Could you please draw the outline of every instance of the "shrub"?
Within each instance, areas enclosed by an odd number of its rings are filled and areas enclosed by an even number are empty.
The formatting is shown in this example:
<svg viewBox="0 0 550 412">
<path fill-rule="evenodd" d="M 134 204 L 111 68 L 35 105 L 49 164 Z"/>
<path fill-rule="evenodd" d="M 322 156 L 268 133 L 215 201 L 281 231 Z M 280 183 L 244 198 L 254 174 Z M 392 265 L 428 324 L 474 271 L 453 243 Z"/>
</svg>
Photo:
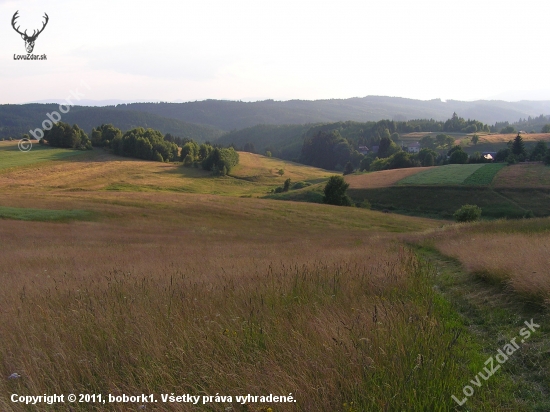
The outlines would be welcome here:
<svg viewBox="0 0 550 412">
<path fill-rule="evenodd" d="M 351 206 L 352 204 L 351 199 L 346 195 L 346 191 L 349 186 L 349 184 L 345 182 L 342 176 L 331 176 L 324 189 L 323 202 L 327 204 L 342 206 Z"/>
<path fill-rule="evenodd" d="M 476 205 L 470 205 L 466 204 L 468 205 L 464 205 L 454 213 L 454 217 L 457 222 L 471 222 L 479 220 L 481 216 L 482 210 Z"/>
<path fill-rule="evenodd" d="M 461 149 L 460 150 L 456 150 L 452 152 L 449 159 L 449 163 L 452 164 L 466 164 L 468 160 L 468 154 Z"/>
<path fill-rule="evenodd" d="M 354 169 L 352 164 L 349 160 L 345 165 L 343 175 L 347 175 L 350 174 L 354 172 Z"/>
<path fill-rule="evenodd" d="M 308 182 L 304 182 L 300 181 L 302 182 L 296 182 L 292 187 L 293 190 L 301 189 L 307 187 L 311 185 L 312 184 Z"/>
<path fill-rule="evenodd" d="M 288 192 L 290 188 L 291 179 L 289 178 L 287 179 L 286 179 L 284 183 L 283 190 L 284 192 Z"/>
<path fill-rule="evenodd" d="M 358 202 L 356 203 L 356 207 L 361 208 L 367 209 L 371 209 L 371 203 L 366 199 L 365 198 L 362 202 Z"/>
</svg>

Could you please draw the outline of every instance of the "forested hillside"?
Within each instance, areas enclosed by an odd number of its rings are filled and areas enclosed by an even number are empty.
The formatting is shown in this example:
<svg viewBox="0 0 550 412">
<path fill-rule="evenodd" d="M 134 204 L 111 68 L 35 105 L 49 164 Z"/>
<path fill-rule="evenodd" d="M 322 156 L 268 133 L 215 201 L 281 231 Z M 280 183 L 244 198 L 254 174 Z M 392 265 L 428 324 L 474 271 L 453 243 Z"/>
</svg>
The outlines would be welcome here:
<svg viewBox="0 0 550 412">
<path fill-rule="evenodd" d="M 199 141 L 216 140 L 223 132 L 215 127 L 188 123 L 171 118 L 162 117 L 155 114 L 131 111 L 123 111 L 117 110 L 112 107 L 94 107 L 72 106 L 67 114 L 60 114 L 63 122 L 76 124 L 89 135 L 92 128 L 102 124 L 112 124 L 123 131 L 138 127 L 151 128 L 158 130 L 165 134 L 170 134 Z M 18 138 L 32 129 L 41 128 L 42 122 L 47 119 L 47 113 L 59 112 L 59 104 L 27 104 L 25 105 L 0 105 L 0 138 Z"/>
<path fill-rule="evenodd" d="M 208 124 L 227 131 L 255 126 L 261 124 L 272 124 L 279 125 L 333 122 L 350 120 L 362 122 L 386 119 L 401 121 L 415 119 L 432 119 L 444 121 L 454 112 L 466 119 L 476 119 L 483 123 L 492 124 L 505 121 L 514 122 L 521 119 L 550 113 L 550 101 L 523 101 L 519 102 L 487 101 L 482 100 L 470 102 L 452 100 L 444 101 L 437 99 L 426 101 L 394 97 L 368 96 L 361 98 L 338 99 L 307 101 L 303 100 L 277 101 L 270 100 L 254 102 L 211 100 L 183 103 L 143 103 L 123 104 L 116 106 L 116 110 L 131 110 L 155 114 L 197 124 Z"/>
</svg>

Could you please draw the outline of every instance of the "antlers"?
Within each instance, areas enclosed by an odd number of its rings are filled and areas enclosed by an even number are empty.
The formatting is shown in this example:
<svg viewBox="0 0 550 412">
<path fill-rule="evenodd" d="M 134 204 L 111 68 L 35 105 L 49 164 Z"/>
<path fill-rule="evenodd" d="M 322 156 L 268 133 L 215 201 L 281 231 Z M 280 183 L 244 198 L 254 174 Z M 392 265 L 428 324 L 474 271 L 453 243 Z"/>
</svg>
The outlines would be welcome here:
<svg viewBox="0 0 550 412">
<path fill-rule="evenodd" d="M 16 28 L 15 26 L 16 20 L 19 16 L 18 15 L 18 11 L 16 11 L 12 18 L 12 26 L 16 32 L 28 39 L 34 39 L 43 31 L 47 24 L 49 20 L 49 16 L 45 13 L 45 23 L 44 21 L 43 26 L 38 32 L 35 30 L 33 31 L 33 35 L 28 37 L 27 33 L 27 29 L 23 34 L 19 29 L 20 25 Z"/>
<path fill-rule="evenodd" d="M 23 36 L 26 36 L 26 30 L 25 33 L 20 32 L 19 29 L 20 26 L 19 26 L 16 28 L 15 26 L 16 20 L 19 16 L 18 15 L 18 11 L 16 11 L 12 18 L 12 26 L 16 32 Z"/>
</svg>

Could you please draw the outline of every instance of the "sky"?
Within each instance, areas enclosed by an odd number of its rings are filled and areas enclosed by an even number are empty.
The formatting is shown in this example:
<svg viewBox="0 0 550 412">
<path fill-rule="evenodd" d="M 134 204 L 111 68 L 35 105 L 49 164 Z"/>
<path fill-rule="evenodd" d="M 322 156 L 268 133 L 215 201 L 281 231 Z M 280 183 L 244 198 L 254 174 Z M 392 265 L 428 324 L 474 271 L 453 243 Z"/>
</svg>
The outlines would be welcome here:
<svg viewBox="0 0 550 412">
<path fill-rule="evenodd" d="M 459 100 L 498 99 L 513 101 L 524 99 L 550 100 L 550 66 L 548 18 L 550 14 L 550 2 L 546 0 L 461 0 L 360 0 L 318 1 L 300 0 L 181 0 L 177 1 L 77 0 L 0 0 L 0 104 L 63 99 L 75 91 L 86 100 L 159 101 L 190 101 L 212 99 L 252 101 L 269 99 L 280 100 L 302 99 L 307 100 L 358 97 L 370 95 L 394 96 L 426 100 L 439 98 Z M 11 26 L 12 15 L 19 10 L 18 26 L 31 33 L 42 26 L 44 12 L 49 16 L 48 25 L 37 38 L 33 54 L 48 56 L 46 61 L 15 60 L 13 55 L 26 55 L 24 40 Z"/>
</svg>

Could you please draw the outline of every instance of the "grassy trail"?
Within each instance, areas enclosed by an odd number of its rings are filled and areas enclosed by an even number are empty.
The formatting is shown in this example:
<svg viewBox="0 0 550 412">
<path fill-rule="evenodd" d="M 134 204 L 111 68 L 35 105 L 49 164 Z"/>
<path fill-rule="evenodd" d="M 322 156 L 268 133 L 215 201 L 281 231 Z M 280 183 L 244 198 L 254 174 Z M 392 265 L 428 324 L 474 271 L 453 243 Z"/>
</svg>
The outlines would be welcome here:
<svg viewBox="0 0 550 412">
<path fill-rule="evenodd" d="M 419 255 L 431 262 L 436 268 L 435 288 L 450 302 L 453 309 L 460 314 L 462 321 L 473 338 L 471 343 L 473 348 L 477 345 L 481 359 L 486 360 L 497 355 L 498 351 L 518 335 L 521 328 L 525 327 L 524 321 L 532 321 L 541 326 L 523 343 L 518 339 L 519 349 L 508 358 L 488 381 L 481 380 L 482 385 L 479 389 L 471 382 L 481 370 L 483 374 L 483 365 L 471 368 L 471 376 L 464 376 L 464 385 L 472 386 L 476 392 L 461 406 L 457 406 L 457 410 L 479 410 L 476 405 L 481 399 L 493 397 L 499 401 L 499 410 L 511 410 L 546 411 L 550 410 L 550 342 L 549 314 L 541 306 L 511 292 L 504 284 L 484 279 L 466 272 L 459 261 L 444 255 L 429 247 L 416 248 Z M 459 400 L 464 400 L 463 387 L 457 387 L 455 393 Z"/>
</svg>

